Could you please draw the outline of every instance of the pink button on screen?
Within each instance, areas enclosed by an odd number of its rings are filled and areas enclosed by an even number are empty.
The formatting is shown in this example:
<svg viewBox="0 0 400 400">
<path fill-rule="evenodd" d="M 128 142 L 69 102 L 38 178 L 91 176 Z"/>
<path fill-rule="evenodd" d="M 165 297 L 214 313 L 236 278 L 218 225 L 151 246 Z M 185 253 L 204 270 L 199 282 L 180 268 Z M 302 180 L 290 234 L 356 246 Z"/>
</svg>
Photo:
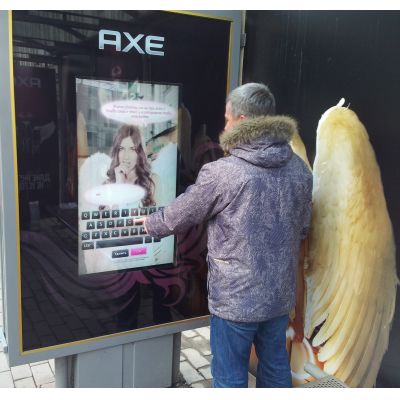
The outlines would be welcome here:
<svg viewBox="0 0 400 400">
<path fill-rule="evenodd" d="M 147 254 L 147 248 L 145 247 L 141 247 L 143 248 L 132 248 L 131 251 L 131 256 L 135 256 L 140 255 Z"/>
</svg>

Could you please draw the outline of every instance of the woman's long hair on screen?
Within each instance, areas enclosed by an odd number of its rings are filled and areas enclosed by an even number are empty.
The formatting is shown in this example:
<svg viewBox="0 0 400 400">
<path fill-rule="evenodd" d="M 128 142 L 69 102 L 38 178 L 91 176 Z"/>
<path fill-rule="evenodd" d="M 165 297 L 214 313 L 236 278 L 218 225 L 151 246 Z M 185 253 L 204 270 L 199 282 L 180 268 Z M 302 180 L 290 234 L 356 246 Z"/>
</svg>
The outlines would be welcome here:
<svg viewBox="0 0 400 400">
<path fill-rule="evenodd" d="M 154 198 L 155 185 L 151 177 L 150 164 L 147 159 L 147 155 L 145 151 L 144 140 L 141 132 L 136 126 L 130 125 L 123 125 L 117 132 L 114 138 L 111 154 L 112 161 L 109 169 L 106 174 L 109 178 L 106 183 L 116 183 L 115 170 L 114 170 L 119 164 L 119 148 L 123 140 L 128 137 L 131 137 L 138 155 L 136 166 L 136 173 L 138 177 L 135 183 L 145 189 L 146 193 L 145 197 L 141 200 L 144 207 L 152 206 L 156 205 Z"/>
</svg>

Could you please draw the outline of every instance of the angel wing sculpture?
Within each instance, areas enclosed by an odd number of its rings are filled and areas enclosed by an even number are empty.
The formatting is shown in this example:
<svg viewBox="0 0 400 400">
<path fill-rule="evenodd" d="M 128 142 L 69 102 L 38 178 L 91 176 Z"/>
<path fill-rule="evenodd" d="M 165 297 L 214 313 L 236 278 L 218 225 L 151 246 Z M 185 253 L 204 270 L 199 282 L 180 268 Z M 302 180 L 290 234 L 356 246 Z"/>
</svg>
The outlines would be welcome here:
<svg viewBox="0 0 400 400">
<path fill-rule="evenodd" d="M 323 114 L 317 129 L 317 150 L 313 173 L 313 207 L 309 239 L 309 263 L 305 272 L 306 288 L 305 335 L 311 342 L 314 349 L 319 349 L 317 356 L 327 373 L 334 375 L 352 387 L 373 387 L 382 359 L 388 347 L 389 332 L 394 313 L 396 292 L 399 281 L 396 274 L 395 257 L 395 246 L 392 227 L 386 205 L 379 168 L 366 129 L 352 110 L 342 107 L 344 98 L 340 103 Z M 292 143 L 293 150 L 308 163 L 300 136 L 296 143 Z"/>
</svg>

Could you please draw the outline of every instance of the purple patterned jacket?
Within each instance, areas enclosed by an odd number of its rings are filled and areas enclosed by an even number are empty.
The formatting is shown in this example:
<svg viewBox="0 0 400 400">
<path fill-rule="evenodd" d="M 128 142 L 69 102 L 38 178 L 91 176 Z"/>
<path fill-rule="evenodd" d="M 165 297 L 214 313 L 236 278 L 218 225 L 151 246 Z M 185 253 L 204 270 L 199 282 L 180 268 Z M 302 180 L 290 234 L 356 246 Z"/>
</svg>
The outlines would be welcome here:
<svg viewBox="0 0 400 400">
<path fill-rule="evenodd" d="M 182 233 L 190 227 L 203 221 L 208 220 L 208 296 L 210 312 L 223 319 L 242 322 L 254 322 L 267 320 L 287 313 L 295 307 L 296 300 L 297 268 L 300 240 L 307 237 L 312 207 L 312 175 L 307 166 L 292 150 L 288 144 L 297 128 L 295 120 L 284 116 L 266 116 L 242 122 L 229 131 L 222 134 L 220 140 L 223 149 L 228 152 L 228 156 L 203 166 L 195 183 L 163 210 L 149 216 L 145 223 L 149 234 L 157 238 Z"/>
</svg>

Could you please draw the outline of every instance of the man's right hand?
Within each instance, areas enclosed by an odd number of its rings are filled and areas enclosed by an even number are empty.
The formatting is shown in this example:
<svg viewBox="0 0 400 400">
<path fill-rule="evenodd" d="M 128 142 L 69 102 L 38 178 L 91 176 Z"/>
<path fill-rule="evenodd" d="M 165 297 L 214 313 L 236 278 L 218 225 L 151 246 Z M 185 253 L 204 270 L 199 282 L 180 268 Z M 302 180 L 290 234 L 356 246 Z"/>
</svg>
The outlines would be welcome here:
<svg viewBox="0 0 400 400">
<path fill-rule="evenodd" d="M 143 222 L 143 225 L 147 235 L 148 233 L 146 226 L 146 221 L 147 217 L 141 217 L 143 218 L 139 218 L 135 219 L 135 222 Z"/>
</svg>

